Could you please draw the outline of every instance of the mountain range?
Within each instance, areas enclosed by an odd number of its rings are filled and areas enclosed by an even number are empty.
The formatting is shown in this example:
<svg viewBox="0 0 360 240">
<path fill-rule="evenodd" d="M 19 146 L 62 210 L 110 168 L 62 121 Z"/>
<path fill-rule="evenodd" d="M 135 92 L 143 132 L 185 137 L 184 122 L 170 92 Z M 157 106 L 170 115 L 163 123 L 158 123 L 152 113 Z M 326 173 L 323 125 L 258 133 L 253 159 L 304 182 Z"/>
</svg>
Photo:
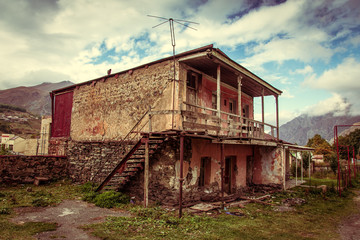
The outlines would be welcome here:
<svg viewBox="0 0 360 240">
<path fill-rule="evenodd" d="M 319 134 L 331 143 L 334 136 L 334 125 L 351 125 L 360 122 L 360 116 L 345 115 L 339 116 L 333 113 L 328 113 L 328 114 L 317 116 L 312 116 L 304 114 L 297 117 L 281 126 L 279 131 L 281 139 L 291 143 L 296 143 L 300 145 L 306 145 L 309 138 L 312 138 L 315 134 Z M 51 115 L 51 102 L 49 94 L 50 91 L 72 85 L 74 84 L 69 81 L 61 81 L 63 82 L 53 83 L 46 82 L 35 86 L 27 87 L 23 86 L 4 90 L 0 90 L 0 104 L 6 104 L 24 108 L 30 113 L 33 113 L 39 115 Z M 338 133 L 345 132 L 342 134 L 346 134 L 348 128 L 340 128 Z"/>
<path fill-rule="evenodd" d="M 51 115 L 51 102 L 49 92 L 53 90 L 65 87 L 74 84 L 69 81 L 61 81 L 63 82 L 53 83 L 45 82 L 41 84 L 34 86 L 27 87 L 23 86 L 18 87 L 4 90 L 0 90 L 0 103 L 10 105 L 21 107 L 25 109 L 29 112 L 39 115 Z"/>
<path fill-rule="evenodd" d="M 301 115 L 288 122 L 280 127 L 279 131 L 281 139 L 291 143 L 296 143 L 300 145 L 306 145 L 309 138 L 311 138 L 316 134 L 318 134 L 329 142 L 332 143 L 334 136 L 334 126 L 339 125 L 352 125 L 356 123 L 360 122 L 360 116 L 358 115 L 354 116 L 350 115 L 337 116 L 336 114 L 332 113 L 326 113 L 328 114 L 317 116 L 310 116 L 306 114 Z M 338 127 L 338 136 L 345 134 L 348 134 L 347 127 Z"/>
</svg>

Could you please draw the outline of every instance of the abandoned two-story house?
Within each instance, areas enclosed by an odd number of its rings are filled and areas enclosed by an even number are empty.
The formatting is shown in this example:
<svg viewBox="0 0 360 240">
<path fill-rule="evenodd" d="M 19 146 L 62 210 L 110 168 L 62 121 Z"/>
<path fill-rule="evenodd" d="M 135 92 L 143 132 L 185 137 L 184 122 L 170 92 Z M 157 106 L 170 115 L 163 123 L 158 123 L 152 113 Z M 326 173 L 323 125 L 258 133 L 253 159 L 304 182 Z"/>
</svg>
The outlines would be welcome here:
<svg viewBox="0 0 360 240">
<path fill-rule="evenodd" d="M 278 97 L 282 92 L 232 60 L 220 50 L 211 45 L 182 53 L 121 72 L 104 76 L 93 80 L 56 90 L 51 93 L 52 101 L 52 128 L 49 152 L 58 155 L 65 155 L 69 158 L 71 177 L 78 181 L 93 181 L 101 184 L 99 190 L 108 185 L 112 185 L 140 198 L 145 194 L 145 201 L 168 203 L 177 202 L 180 191 L 183 201 L 191 201 L 225 193 L 235 193 L 244 187 L 256 184 L 285 184 L 288 168 L 288 146 L 279 140 L 279 124 Z M 273 96 L 276 104 L 276 126 L 266 123 L 264 117 L 264 96 Z M 254 121 L 254 98 L 261 98 L 262 121 Z M 264 129 L 270 129 L 267 134 Z"/>
</svg>

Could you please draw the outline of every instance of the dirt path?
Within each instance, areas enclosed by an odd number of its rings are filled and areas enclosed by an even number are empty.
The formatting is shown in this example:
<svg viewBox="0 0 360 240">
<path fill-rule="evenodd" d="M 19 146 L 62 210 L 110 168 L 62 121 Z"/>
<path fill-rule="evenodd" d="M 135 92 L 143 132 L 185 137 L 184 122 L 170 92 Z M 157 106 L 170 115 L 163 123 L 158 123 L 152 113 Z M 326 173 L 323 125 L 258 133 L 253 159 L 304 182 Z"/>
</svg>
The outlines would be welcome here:
<svg viewBox="0 0 360 240">
<path fill-rule="evenodd" d="M 88 235 L 84 230 L 77 228 L 80 226 L 104 221 L 106 216 L 130 216 L 130 213 L 115 211 L 108 209 L 100 208 L 79 200 L 66 200 L 54 207 L 48 207 L 29 212 L 25 211 L 20 211 L 19 215 L 11 220 L 17 223 L 32 222 L 56 222 L 58 225 L 57 231 L 45 232 L 36 235 L 37 239 L 44 240 L 53 239 L 90 240 L 97 240 L 98 238 Z"/>
<path fill-rule="evenodd" d="M 342 222 L 340 227 L 339 228 L 340 235 L 342 240 L 356 240 L 360 239 L 360 214 L 355 214 L 350 216 Z M 360 209 L 360 192 L 356 192 L 357 196 L 354 199 L 358 208 Z"/>
</svg>

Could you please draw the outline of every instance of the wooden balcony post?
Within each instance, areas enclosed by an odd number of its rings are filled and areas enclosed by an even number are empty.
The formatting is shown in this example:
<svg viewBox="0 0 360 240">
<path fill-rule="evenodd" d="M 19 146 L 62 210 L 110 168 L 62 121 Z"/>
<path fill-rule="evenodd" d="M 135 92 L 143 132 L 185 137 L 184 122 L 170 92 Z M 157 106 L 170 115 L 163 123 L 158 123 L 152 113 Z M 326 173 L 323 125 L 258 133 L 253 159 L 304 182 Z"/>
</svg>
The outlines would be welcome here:
<svg viewBox="0 0 360 240">
<path fill-rule="evenodd" d="M 278 95 L 275 96 L 276 104 L 276 126 L 277 140 L 279 140 L 279 114 L 278 99 Z"/>
<path fill-rule="evenodd" d="M 238 86 L 238 114 L 240 117 L 239 121 L 241 122 L 242 110 L 242 101 L 241 97 L 242 95 L 241 93 L 242 89 L 241 91 L 242 81 L 242 76 L 239 75 L 237 78 Z"/>
<path fill-rule="evenodd" d="M 220 65 L 218 65 L 217 70 L 217 115 L 220 119 L 221 115 L 221 103 L 220 99 L 221 95 L 221 69 Z M 221 122 L 220 123 L 221 125 Z"/>
<path fill-rule="evenodd" d="M 145 139 L 145 154 L 144 171 L 144 207 L 148 207 L 148 199 L 149 181 L 149 139 L 147 139 L 149 138 Z"/>
<path fill-rule="evenodd" d="M 261 104 L 262 102 L 262 122 L 264 125 L 264 89 L 262 89 Z"/>
</svg>

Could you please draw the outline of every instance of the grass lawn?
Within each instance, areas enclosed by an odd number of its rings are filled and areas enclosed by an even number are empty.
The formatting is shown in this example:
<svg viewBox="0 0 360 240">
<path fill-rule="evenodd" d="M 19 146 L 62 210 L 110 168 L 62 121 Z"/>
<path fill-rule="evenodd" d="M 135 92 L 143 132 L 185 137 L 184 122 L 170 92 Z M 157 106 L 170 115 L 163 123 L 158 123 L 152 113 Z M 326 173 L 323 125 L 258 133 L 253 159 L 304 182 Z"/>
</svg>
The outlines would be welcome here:
<svg viewBox="0 0 360 240">
<path fill-rule="evenodd" d="M 82 227 L 102 239 L 340 239 L 337 231 L 340 221 L 346 216 L 359 211 L 352 200 L 354 194 L 349 191 L 345 191 L 342 198 L 338 197 L 337 193 L 331 190 L 324 194 L 317 189 L 296 188 L 290 191 L 273 194 L 270 201 L 274 206 L 255 203 L 248 204 L 243 208 L 230 208 L 227 213 L 223 210 L 219 212 L 215 211 L 211 215 L 206 213 L 199 215 L 186 213 L 180 220 L 177 211 L 170 212 L 159 207 L 147 208 L 128 204 L 121 207 L 132 212 L 134 217 L 109 217 L 102 223 L 89 225 Z M 56 204 L 65 199 L 74 199 L 84 197 L 80 187 L 73 185 L 68 182 L 59 182 L 43 186 L 23 185 L 16 187 L 0 187 L 0 239 L 36 239 L 32 236 L 38 232 L 56 230 L 56 223 L 38 223 L 32 222 L 19 225 L 11 222 L 10 218 L 16 215 L 15 209 L 21 207 L 36 207 Z M 281 205 L 283 199 L 292 199 L 299 198 L 305 199 L 306 203 L 295 207 L 293 211 L 286 212 L 276 211 L 277 207 Z M 313 179 L 312 181 L 318 181 L 327 185 L 331 186 L 331 180 L 326 181 Z M 360 189 L 358 182 L 353 189 Z"/>
<path fill-rule="evenodd" d="M 271 200 L 275 207 L 256 203 L 247 204 L 244 208 L 233 208 L 228 210 L 235 213 L 242 213 L 243 216 L 228 215 L 225 211 L 209 216 L 208 214 L 198 215 L 185 214 L 184 218 L 178 219 L 176 211 L 170 213 L 159 207 L 145 209 L 141 207 L 133 207 L 128 210 L 134 213 L 135 217 L 131 218 L 120 217 L 110 218 L 104 223 L 89 225 L 84 228 L 93 231 L 93 234 L 103 239 L 224 239 L 327 239 L 340 239 L 337 230 L 340 222 L 344 217 L 359 211 L 352 200 L 354 194 L 349 191 L 345 192 L 342 198 L 338 197 L 337 193 L 331 190 L 324 194 L 318 189 L 309 189 L 297 188 L 288 192 L 281 192 L 273 195 Z M 306 203 L 295 207 L 294 211 L 284 212 L 274 210 L 278 204 L 279 206 L 283 199 L 291 198 L 301 198 L 306 200 Z M 314 179 L 312 181 L 331 186 L 333 184 L 332 180 L 326 180 Z"/>
</svg>

